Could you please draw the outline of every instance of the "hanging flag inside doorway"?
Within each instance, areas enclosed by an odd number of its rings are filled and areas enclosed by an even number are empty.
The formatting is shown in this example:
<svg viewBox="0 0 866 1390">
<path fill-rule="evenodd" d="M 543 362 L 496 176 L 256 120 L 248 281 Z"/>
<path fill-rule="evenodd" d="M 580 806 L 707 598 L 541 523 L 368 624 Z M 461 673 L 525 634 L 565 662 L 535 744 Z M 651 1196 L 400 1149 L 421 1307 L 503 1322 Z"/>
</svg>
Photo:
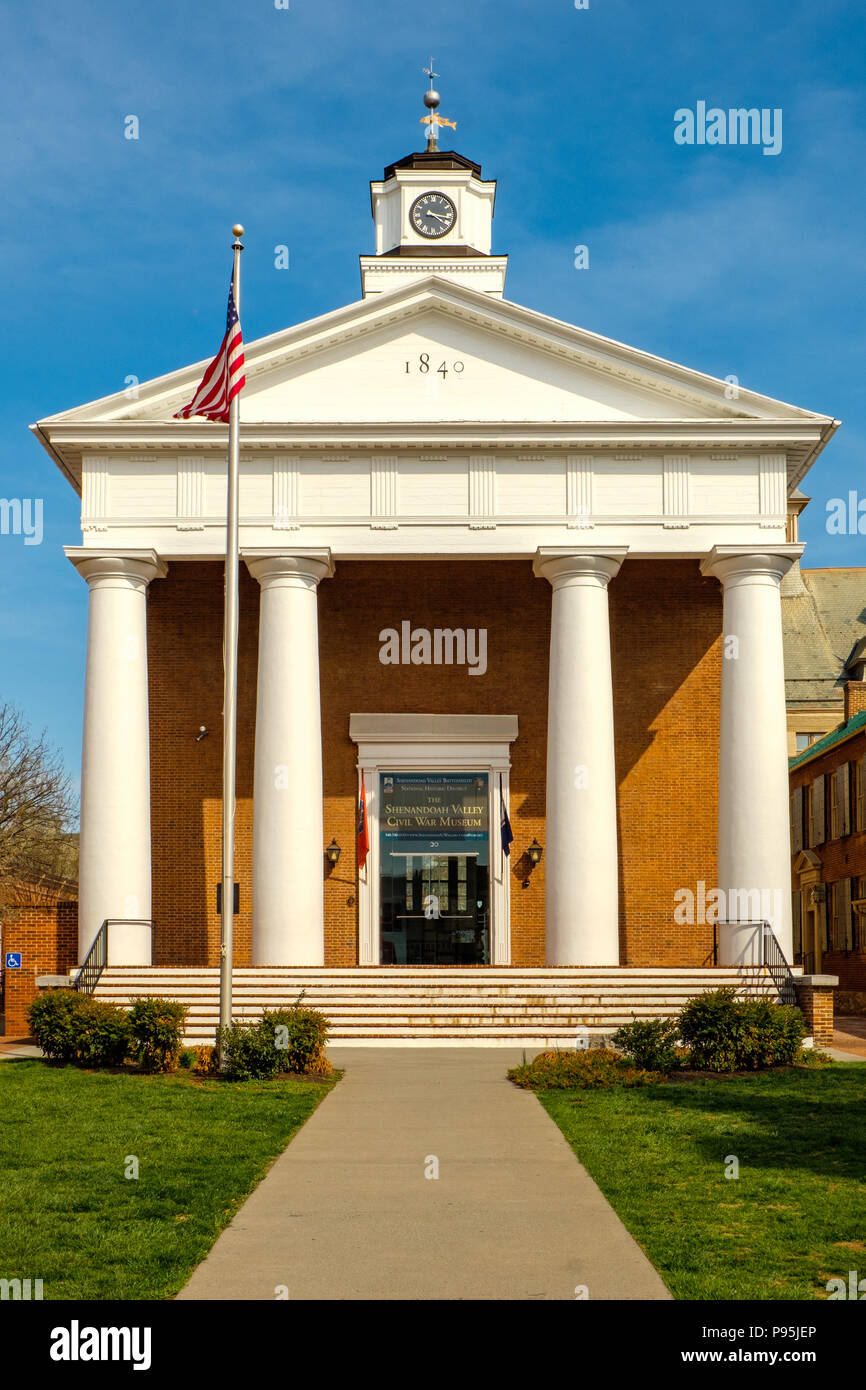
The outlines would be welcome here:
<svg viewBox="0 0 866 1390">
<path fill-rule="evenodd" d="M 500 774 L 500 823 L 502 851 L 505 856 L 510 856 L 510 846 L 514 838 L 508 815 L 506 809 L 504 799 L 502 774 Z"/>
<path fill-rule="evenodd" d="M 364 776 L 362 771 L 357 816 L 357 856 L 359 868 L 364 868 L 369 851 L 369 845 L 366 798 Z"/>
</svg>

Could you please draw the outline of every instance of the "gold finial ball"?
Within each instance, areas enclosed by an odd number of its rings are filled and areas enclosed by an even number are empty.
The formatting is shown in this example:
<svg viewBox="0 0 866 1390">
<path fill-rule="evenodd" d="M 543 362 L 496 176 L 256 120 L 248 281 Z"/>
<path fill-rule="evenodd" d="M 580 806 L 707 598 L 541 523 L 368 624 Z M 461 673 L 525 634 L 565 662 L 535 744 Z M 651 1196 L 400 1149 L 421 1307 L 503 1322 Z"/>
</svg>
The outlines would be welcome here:
<svg viewBox="0 0 866 1390">
<path fill-rule="evenodd" d="M 232 234 L 238 238 L 244 236 L 244 227 L 240 224 L 235 224 L 232 229 Z"/>
</svg>

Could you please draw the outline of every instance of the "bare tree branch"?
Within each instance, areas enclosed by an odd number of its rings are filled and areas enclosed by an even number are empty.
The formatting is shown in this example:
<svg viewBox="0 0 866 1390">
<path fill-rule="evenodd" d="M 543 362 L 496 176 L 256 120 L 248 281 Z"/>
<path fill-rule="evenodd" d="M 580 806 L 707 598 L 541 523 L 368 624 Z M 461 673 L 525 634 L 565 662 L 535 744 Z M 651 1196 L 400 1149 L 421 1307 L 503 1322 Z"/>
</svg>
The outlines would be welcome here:
<svg viewBox="0 0 866 1390">
<path fill-rule="evenodd" d="M 46 876 L 67 879 L 75 878 L 77 853 L 74 836 L 69 833 L 77 807 L 69 776 L 58 751 L 49 744 L 44 730 L 37 738 L 18 709 L 7 702 L 0 706 L 0 884 L 22 877 L 38 880 Z"/>
</svg>

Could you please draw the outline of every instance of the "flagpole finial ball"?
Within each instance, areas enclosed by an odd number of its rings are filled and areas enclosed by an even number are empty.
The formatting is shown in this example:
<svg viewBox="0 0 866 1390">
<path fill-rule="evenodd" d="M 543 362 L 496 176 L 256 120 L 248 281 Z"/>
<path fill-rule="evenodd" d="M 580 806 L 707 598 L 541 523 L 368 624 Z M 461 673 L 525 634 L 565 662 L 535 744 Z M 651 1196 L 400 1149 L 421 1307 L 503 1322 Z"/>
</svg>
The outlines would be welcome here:
<svg viewBox="0 0 866 1390">
<path fill-rule="evenodd" d="M 425 105 L 429 108 L 433 109 L 439 106 L 441 99 L 439 93 L 431 88 L 431 89 L 424 93 L 423 100 Z"/>
<path fill-rule="evenodd" d="M 244 227 L 240 224 L 235 224 L 232 229 L 233 236 L 240 237 L 244 235 Z"/>
</svg>

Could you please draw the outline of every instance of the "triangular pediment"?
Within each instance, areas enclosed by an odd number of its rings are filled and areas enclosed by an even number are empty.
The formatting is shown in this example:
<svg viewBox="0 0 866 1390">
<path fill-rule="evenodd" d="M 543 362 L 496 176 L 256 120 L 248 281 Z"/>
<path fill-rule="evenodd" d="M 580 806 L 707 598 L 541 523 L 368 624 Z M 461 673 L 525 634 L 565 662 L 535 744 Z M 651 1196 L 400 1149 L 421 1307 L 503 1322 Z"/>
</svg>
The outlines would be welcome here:
<svg viewBox="0 0 866 1390">
<path fill-rule="evenodd" d="M 247 383 L 241 399 L 241 423 L 514 422 L 825 421 L 829 418 L 739 388 L 733 400 L 729 384 L 512 303 L 432 276 L 390 293 L 371 297 L 245 345 Z M 190 399 L 207 363 L 203 361 L 140 385 L 135 401 L 122 392 L 41 421 L 40 426 L 166 422 Z"/>
<path fill-rule="evenodd" d="M 795 875 L 801 875 L 814 872 L 819 872 L 821 868 L 821 859 L 810 849 L 803 849 L 795 856 L 792 867 L 792 870 Z"/>
</svg>

